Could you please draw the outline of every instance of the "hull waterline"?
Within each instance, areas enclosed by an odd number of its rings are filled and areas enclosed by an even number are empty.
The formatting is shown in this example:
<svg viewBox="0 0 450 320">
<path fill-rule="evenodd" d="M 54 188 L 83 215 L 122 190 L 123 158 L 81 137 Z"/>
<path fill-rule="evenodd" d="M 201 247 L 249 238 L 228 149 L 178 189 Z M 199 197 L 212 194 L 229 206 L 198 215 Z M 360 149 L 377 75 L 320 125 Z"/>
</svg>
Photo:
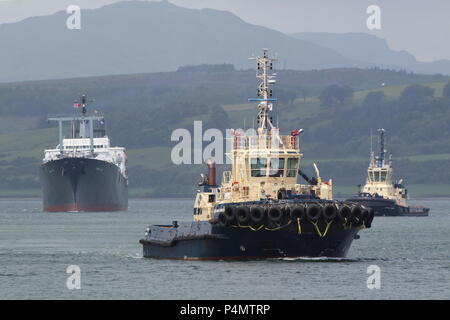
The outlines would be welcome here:
<svg viewBox="0 0 450 320">
<path fill-rule="evenodd" d="M 395 201 L 390 199 L 378 198 L 356 197 L 345 200 L 351 202 L 360 204 L 366 207 L 374 209 L 375 216 L 414 216 L 419 217 L 424 216 L 428 216 L 429 212 L 429 208 L 414 208 L 401 206 L 397 205 Z"/>
</svg>

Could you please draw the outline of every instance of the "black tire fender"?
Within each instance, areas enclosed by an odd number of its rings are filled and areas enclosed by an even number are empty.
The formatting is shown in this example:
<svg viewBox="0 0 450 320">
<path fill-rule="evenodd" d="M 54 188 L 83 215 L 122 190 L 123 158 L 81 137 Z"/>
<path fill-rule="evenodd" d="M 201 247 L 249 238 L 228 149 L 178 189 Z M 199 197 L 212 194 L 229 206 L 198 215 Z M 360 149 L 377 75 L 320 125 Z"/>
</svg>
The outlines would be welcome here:
<svg viewBox="0 0 450 320">
<path fill-rule="evenodd" d="M 250 218 L 251 222 L 256 223 L 261 223 L 265 218 L 265 209 L 262 207 L 258 206 L 254 206 L 250 208 Z"/>
<path fill-rule="evenodd" d="M 337 214 L 337 209 L 335 205 L 331 203 L 329 203 L 325 205 L 323 209 L 323 216 L 325 220 L 330 221 L 336 218 Z"/>
<path fill-rule="evenodd" d="M 226 217 L 224 213 L 223 212 L 219 213 L 219 214 L 217 218 L 217 224 L 222 227 L 225 227 L 229 225 L 229 222 Z"/>
<path fill-rule="evenodd" d="M 315 222 L 319 220 L 322 216 L 322 209 L 320 205 L 316 204 L 310 204 L 307 206 L 306 215 L 306 216 L 310 221 Z"/>
<path fill-rule="evenodd" d="M 228 207 L 225 207 L 224 215 L 227 221 L 230 222 L 234 221 L 235 217 L 236 217 L 235 208 L 231 206 L 226 206 Z"/>
<path fill-rule="evenodd" d="M 283 212 L 282 212 L 281 208 L 277 207 L 271 207 L 268 212 L 268 216 L 269 220 L 273 222 L 277 222 L 281 221 L 281 220 L 283 216 Z"/>
<path fill-rule="evenodd" d="M 290 215 L 291 219 L 295 220 L 299 219 L 300 220 L 304 220 L 306 215 L 305 209 L 304 205 L 298 205 L 296 206 L 291 208 L 290 213 Z"/>
<path fill-rule="evenodd" d="M 351 208 L 347 205 L 341 205 L 338 211 L 338 218 L 343 221 L 348 221 L 353 217 Z"/>
<path fill-rule="evenodd" d="M 239 223 L 248 223 L 250 219 L 250 209 L 246 206 L 239 206 L 236 210 L 236 218 Z"/>
</svg>

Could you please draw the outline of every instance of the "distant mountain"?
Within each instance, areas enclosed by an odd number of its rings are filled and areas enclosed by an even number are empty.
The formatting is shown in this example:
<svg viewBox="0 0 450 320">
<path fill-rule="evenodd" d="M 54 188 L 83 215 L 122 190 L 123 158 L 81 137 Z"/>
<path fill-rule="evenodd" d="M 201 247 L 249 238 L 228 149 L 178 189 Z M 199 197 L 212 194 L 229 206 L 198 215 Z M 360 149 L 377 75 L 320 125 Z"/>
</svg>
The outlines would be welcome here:
<svg viewBox="0 0 450 320">
<path fill-rule="evenodd" d="M 49 16 L 33 17 L 17 23 L 0 25 L 0 81 L 5 82 L 24 80 L 67 78 L 86 76 L 172 71 L 183 65 L 226 63 L 232 63 L 238 68 L 249 68 L 254 66 L 247 58 L 253 53 L 258 55 L 263 47 L 272 48 L 281 60 L 282 65 L 292 69 L 314 69 L 353 65 L 351 61 L 334 51 L 306 41 L 296 39 L 280 32 L 247 23 L 229 12 L 206 9 L 189 9 L 176 6 L 168 2 L 127 1 L 113 4 L 98 9 L 81 11 L 81 30 L 67 30 L 66 21 L 69 16 L 66 12 L 60 12 Z"/>
<path fill-rule="evenodd" d="M 356 65 L 360 67 L 375 66 L 386 68 L 399 69 L 421 73 L 433 73 L 450 74 L 450 60 L 441 60 L 433 62 L 420 62 L 411 54 L 406 51 L 395 51 L 390 48 L 385 40 L 376 36 L 364 33 L 345 33 L 341 34 L 333 33 L 307 32 L 309 33 L 297 33 L 290 35 L 298 39 L 306 41 L 328 48 L 337 52 L 348 59 L 355 61 Z"/>
<path fill-rule="evenodd" d="M 271 48 L 279 60 L 276 67 L 280 69 L 303 70 L 350 67 L 380 67 L 409 70 L 417 72 L 450 74 L 450 61 L 443 60 L 431 63 L 418 62 L 410 53 L 392 51 L 387 45 L 385 40 L 366 34 L 341 34 L 307 33 L 289 35 L 263 27 L 247 23 L 230 12 L 207 9 L 189 9 L 176 6 L 168 2 L 128 1 L 113 4 L 97 9 L 81 10 L 81 30 L 68 30 L 65 23 L 69 16 L 64 10 L 49 16 L 32 17 L 16 23 L 0 24 L 0 82 L 47 79 L 173 71 L 182 66 L 208 64 L 233 64 L 238 69 L 253 68 L 253 62 L 246 59 L 253 54 L 260 54 L 262 48 Z"/>
</svg>

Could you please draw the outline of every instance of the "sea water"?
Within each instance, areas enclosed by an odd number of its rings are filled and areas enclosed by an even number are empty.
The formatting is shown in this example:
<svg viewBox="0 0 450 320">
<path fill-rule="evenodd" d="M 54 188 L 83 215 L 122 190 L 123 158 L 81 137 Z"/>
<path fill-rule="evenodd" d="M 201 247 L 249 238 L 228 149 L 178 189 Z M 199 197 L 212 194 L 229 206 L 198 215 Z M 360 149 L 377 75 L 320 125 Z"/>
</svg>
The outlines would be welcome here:
<svg viewBox="0 0 450 320">
<path fill-rule="evenodd" d="M 173 220 L 191 221 L 193 201 L 180 199 L 130 200 L 128 212 L 68 213 L 42 213 L 40 200 L 6 199 L 0 201 L 0 299 L 345 299 L 450 299 L 450 199 L 432 199 L 410 200 L 411 205 L 419 204 L 431 208 L 429 217 L 375 217 L 372 228 L 360 231 L 360 239 L 355 239 L 347 257 L 343 259 L 332 259 L 320 258 L 276 259 L 261 261 L 180 261 L 147 259 L 142 257 L 142 248 L 139 242 L 149 224 L 170 224 Z M 76 266 L 80 273 L 72 274 L 68 266 Z M 75 274 L 80 282 L 72 281 Z"/>
</svg>

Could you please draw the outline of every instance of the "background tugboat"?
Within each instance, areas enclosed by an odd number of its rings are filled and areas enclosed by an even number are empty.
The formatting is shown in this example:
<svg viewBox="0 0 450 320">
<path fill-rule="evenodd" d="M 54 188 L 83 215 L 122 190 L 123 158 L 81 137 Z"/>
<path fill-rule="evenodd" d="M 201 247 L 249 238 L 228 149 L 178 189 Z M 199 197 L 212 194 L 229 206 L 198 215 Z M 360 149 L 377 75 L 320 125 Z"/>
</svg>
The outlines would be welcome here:
<svg viewBox="0 0 450 320">
<path fill-rule="evenodd" d="M 59 125 L 59 144 L 53 149 L 47 149 L 40 170 L 40 177 L 43 194 L 43 210 L 55 212 L 68 211 L 111 211 L 128 210 L 128 182 L 126 166 L 127 159 L 125 149 L 121 147 L 110 147 L 110 141 L 106 133 L 106 123 L 104 117 L 98 114 L 86 114 L 88 99 L 83 95 L 80 101 L 75 102 L 74 107 L 82 109 L 82 115 L 61 116 L 49 118 L 49 121 L 57 121 Z M 65 138 L 63 132 L 63 122 L 70 122 L 70 138 Z"/>
<path fill-rule="evenodd" d="M 408 196 L 407 191 L 403 185 L 401 180 L 393 184 L 393 172 L 392 159 L 391 154 L 387 163 L 385 159 L 386 152 L 384 139 L 385 129 L 379 129 L 380 139 L 380 155 L 375 157 L 373 151 L 371 153 L 371 159 L 365 184 L 357 196 L 346 200 L 353 202 L 362 204 L 367 207 L 373 208 L 375 212 L 375 216 L 428 216 L 429 208 L 419 207 L 409 207 L 407 203 Z"/>
<path fill-rule="evenodd" d="M 313 180 L 302 174 L 309 182 L 308 186 L 296 183 L 299 172 L 300 153 L 298 136 L 302 130 L 296 130 L 285 136 L 279 134 L 279 129 L 273 126 L 269 112 L 272 108 L 272 94 L 269 86 L 275 82 L 274 75 L 269 75 L 274 59 L 268 58 L 268 52 L 264 48 L 263 57 L 256 57 L 258 69 L 257 77 L 262 81 L 258 88 L 258 99 L 249 99 L 259 102 L 258 127 L 254 134 L 244 135 L 236 131 L 233 137 L 231 152 L 226 155 L 232 159 L 232 171 L 224 171 L 221 186 L 216 185 L 216 170 L 214 162 L 208 161 L 208 175 L 202 179 L 195 201 L 193 222 L 181 223 L 174 221 L 172 225 L 152 225 L 148 227 L 144 239 L 139 240 L 143 247 L 143 257 L 183 259 L 244 259 L 298 257 L 345 257 L 353 240 L 361 229 L 370 227 L 373 217 L 373 211 L 360 205 L 332 200 L 332 181 L 323 182 L 319 176 Z"/>
</svg>

